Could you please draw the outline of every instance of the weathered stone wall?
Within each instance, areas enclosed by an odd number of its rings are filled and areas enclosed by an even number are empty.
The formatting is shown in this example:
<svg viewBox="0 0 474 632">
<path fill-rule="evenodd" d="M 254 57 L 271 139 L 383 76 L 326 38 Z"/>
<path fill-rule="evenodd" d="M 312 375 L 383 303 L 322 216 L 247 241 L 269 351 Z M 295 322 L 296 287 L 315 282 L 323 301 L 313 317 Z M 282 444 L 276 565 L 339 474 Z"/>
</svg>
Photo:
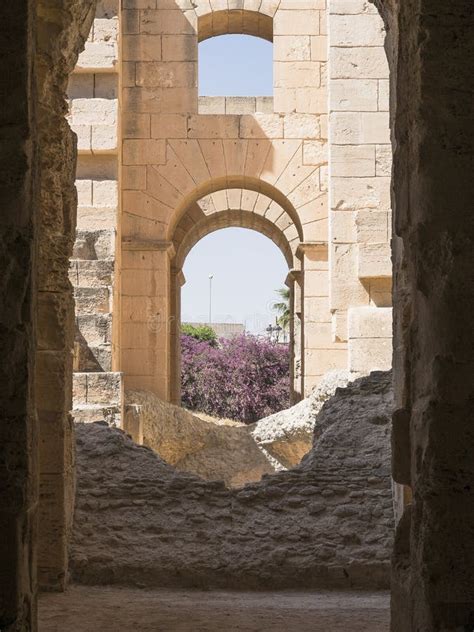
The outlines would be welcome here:
<svg viewBox="0 0 474 632">
<path fill-rule="evenodd" d="M 390 474 L 390 417 L 392 409 L 391 374 L 375 373 L 338 391 L 324 406 L 317 419 L 314 448 L 298 468 L 266 477 L 261 482 L 236 490 L 227 490 L 222 482 L 211 483 L 177 471 L 164 463 L 152 451 L 134 444 L 123 432 L 96 424 L 78 425 L 78 482 L 74 534 L 71 552 L 71 567 L 74 580 L 87 583 L 118 583 L 145 586 L 180 586 L 250 588 L 387 587 L 389 583 L 389 562 L 393 529 L 393 515 Z"/>
<path fill-rule="evenodd" d="M 70 425 L 71 337 L 73 318 L 72 292 L 67 279 L 67 263 L 75 224 L 74 163 L 75 152 L 74 141 L 65 121 L 64 93 L 68 74 L 72 69 L 93 17 L 93 1 L 64 2 L 61 9 L 54 9 L 46 2 L 17 2 L 2 4 L 0 37 L 2 80 L 2 111 L 0 121 L 2 140 L 1 188 L 2 208 L 1 230 L 2 276 L 1 325 L 3 366 L 2 371 L 0 499 L 0 629 L 5 630 L 36 630 L 36 565 L 38 556 L 41 580 L 51 588 L 63 585 L 67 564 L 67 539 L 73 503 L 72 458 L 73 442 Z M 41 472 L 39 503 L 39 531 L 37 521 L 38 481 Z"/>
<path fill-rule="evenodd" d="M 398 411 L 394 418 L 394 479 L 413 489 L 413 501 L 398 526 L 391 629 L 397 632 L 471 630 L 474 624 L 474 462 L 472 457 L 473 435 L 474 351 L 472 317 L 474 301 L 474 227 L 472 211 L 473 187 L 473 126 L 474 6 L 470 1 L 432 2 L 419 1 L 401 2 L 392 22 L 399 21 L 398 60 L 393 86 L 397 103 L 393 132 L 395 147 L 394 167 L 395 297 L 395 394 Z"/>
<path fill-rule="evenodd" d="M 249 482 L 260 480 L 263 474 L 273 473 L 275 468 L 261 451 L 250 433 L 249 427 L 244 425 L 225 426 L 203 420 L 184 409 L 162 401 L 154 393 L 138 391 L 127 391 L 126 396 L 127 401 L 124 430 L 131 435 L 136 443 L 149 447 L 167 463 L 175 467 L 178 471 L 190 472 L 206 480 L 222 480 L 229 487 L 237 487 Z"/>
<path fill-rule="evenodd" d="M 68 276 L 69 263 L 75 236 L 77 198 L 74 185 L 76 158 L 76 140 L 65 118 L 67 82 L 90 30 L 95 10 L 95 0 L 67 0 L 58 11 L 45 0 L 37 3 L 36 87 L 38 103 L 39 174 L 41 179 L 37 237 L 38 259 L 37 271 L 38 339 L 36 362 L 36 402 L 40 436 L 40 474 L 39 537 L 38 561 L 40 585 L 46 589 L 63 589 L 67 579 L 67 550 L 74 498 L 73 449 L 74 440 L 70 411 L 72 407 L 72 353 L 74 337 L 74 305 L 71 285 Z"/>
<path fill-rule="evenodd" d="M 0 579 L 0 629 L 7 631 L 24 630 L 36 616 L 36 597 L 32 588 L 36 581 L 36 570 L 33 562 L 36 550 L 37 464 L 35 449 L 38 443 L 38 431 L 35 417 L 33 380 L 34 366 L 34 312 L 35 220 L 38 209 L 38 173 L 35 158 L 37 146 L 33 58 L 35 27 L 35 13 L 33 2 L 20 0 L 14 3 L 2 3 L 0 10 L 0 69 L 2 80 L 0 84 L 0 206 L 0 349 L 2 360 L 0 368 Z"/>
</svg>

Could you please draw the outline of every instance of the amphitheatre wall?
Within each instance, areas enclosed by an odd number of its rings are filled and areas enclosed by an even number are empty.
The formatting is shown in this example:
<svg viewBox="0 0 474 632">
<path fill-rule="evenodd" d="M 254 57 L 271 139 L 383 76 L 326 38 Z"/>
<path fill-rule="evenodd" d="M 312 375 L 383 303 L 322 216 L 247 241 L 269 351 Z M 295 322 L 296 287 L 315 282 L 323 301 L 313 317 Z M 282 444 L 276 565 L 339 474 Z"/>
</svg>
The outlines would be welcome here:
<svg viewBox="0 0 474 632">
<path fill-rule="evenodd" d="M 99 2 L 93 29 L 70 83 L 70 123 L 78 135 L 79 164 L 76 178 L 79 195 L 78 232 L 70 276 L 75 288 L 77 320 L 76 348 L 77 418 L 89 421 L 104 417 L 104 402 L 97 399 L 88 384 L 100 379 L 115 391 L 105 414 L 120 426 L 123 416 L 123 388 L 153 391 L 164 400 L 179 403 L 180 362 L 179 329 L 183 261 L 194 244 L 209 232 L 233 225 L 260 231 L 278 244 L 287 260 L 294 315 L 292 336 L 294 400 L 309 393 L 329 369 L 347 369 L 363 372 L 391 367 L 390 241 L 388 67 L 383 47 L 385 33 L 382 19 L 371 2 L 363 1 L 274 2 L 128 2 L 121 9 L 114 0 Z M 247 33 L 273 42 L 274 97 L 239 98 L 198 96 L 198 42 L 227 33 Z M 108 373 L 96 378 L 87 373 Z"/>
</svg>

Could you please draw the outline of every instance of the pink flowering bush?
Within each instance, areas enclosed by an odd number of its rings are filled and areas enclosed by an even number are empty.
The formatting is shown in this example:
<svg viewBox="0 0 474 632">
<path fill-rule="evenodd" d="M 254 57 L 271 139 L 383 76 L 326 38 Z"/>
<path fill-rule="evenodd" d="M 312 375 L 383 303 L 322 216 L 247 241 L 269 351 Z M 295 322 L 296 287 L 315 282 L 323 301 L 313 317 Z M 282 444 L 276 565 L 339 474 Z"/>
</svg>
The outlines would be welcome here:
<svg viewBox="0 0 474 632">
<path fill-rule="evenodd" d="M 217 417 L 230 418 L 251 423 L 290 406 L 289 393 L 290 388 L 289 377 L 289 346 L 275 343 L 252 335 L 242 335 L 227 339 L 221 338 L 217 346 L 213 346 L 183 333 L 181 337 L 182 353 L 182 403 L 186 408 L 203 412 Z"/>
</svg>

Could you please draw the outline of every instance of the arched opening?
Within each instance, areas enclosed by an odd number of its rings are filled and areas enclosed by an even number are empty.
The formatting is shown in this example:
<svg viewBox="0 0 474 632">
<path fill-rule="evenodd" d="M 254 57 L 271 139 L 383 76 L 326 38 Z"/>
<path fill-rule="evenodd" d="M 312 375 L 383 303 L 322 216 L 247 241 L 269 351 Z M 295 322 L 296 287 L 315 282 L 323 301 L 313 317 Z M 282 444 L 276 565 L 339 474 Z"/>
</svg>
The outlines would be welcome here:
<svg viewBox="0 0 474 632">
<path fill-rule="evenodd" d="M 256 112 L 273 112 L 273 21 L 271 17 L 254 11 L 232 10 L 214 12 L 200 17 L 198 21 L 198 37 L 199 41 L 198 58 L 199 112 L 203 114 L 252 114 Z"/>
<path fill-rule="evenodd" d="M 170 400 L 177 404 L 181 402 L 180 384 L 181 380 L 180 356 L 181 288 L 185 280 L 183 273 L 186 258 L 192 249 L 199 241 L 215 231 L 232 227 L 256 231 L 276 244 L 285 263 L 286 277 L 274 288 L 270 288 L 270 292 L 282 288 L 284 283 L 289 289 L 290 319 L 288 330 L 288 338 L 290 354 L 290 398 L 292 403 L 299 400 L 303 391 L 303 342 L 304 336 L 302 314 L 301 262 L 299 258 L 298 247 L 300 241 L 298 229 L 294 225 L 290 215 L 277 203 L 263 195 L 249 195 L 250 191 L 245 189 L 227 189 L 208 194 L 194 202 L 184 211 L 175 227 L 171 241 L 174 254 L 170 263 Z M 266 322 L 265 328 L 269 326 L 271 322 Z M 277 294 L 273 302 L 277 302 Z M 256 203 L 260 197 L 260 204 Z"/>
<path fill-rule="evenodd" d="M 265 236 L 254 230 L 235 227 L 216 230 L 200 239 L 189 252 L 184 263 L 181 307 L 181 404 L 194 411 L 249 424 L 290 406 L 289 294 L 284 316 L 273 307 L 279 299 L 278 291 L 285 287 L 289 269 L 282 251 Z M 211 344 L 201 343 L 197 330 L 204 325 L 216 335 Z M 205 365 L 201 356 L 197 363 L 194 356 L 201 352 L 207 359 Z M 191 341 L 189 335 L 198 337 L 198 342 Z"/>
<path fill-rule="evenodd" d="M 273 20 L 271 16 L 261 11 L 243 10 L 234 10 L 229 10 L 213 11 L 199 16 L 198 21 L 198 38 L 200 42 L 210 38 L 226 34 L 249 34 L 269 41 L 273 41 Z"/>
</svg>

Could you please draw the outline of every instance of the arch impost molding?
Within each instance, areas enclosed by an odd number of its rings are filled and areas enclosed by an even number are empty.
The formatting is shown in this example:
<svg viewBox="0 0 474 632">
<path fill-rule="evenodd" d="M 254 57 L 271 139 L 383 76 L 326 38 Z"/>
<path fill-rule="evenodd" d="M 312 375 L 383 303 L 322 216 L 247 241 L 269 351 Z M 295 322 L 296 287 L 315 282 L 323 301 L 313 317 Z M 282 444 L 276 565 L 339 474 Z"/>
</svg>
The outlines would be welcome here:
<svg viewBox="0 0 474 632">
<path fill-rule="evenodd" d="M 171 274 L 175 277 L 177 284 L 178 282 L 179 287 L 181 287 L 186 284 L 186 279 L 184 274 L 182 270 L 172 267 L 171 270 Z"/>
<path fill-rule="evenodd" d="M 327 261 L 329 252 L 328 243 L 326 242 L 304 242 L 300 243 L 297 249 L 297 256 L 302 257 L 300 256 L 308 255 L 317 259 Z"/>
<path fill-rule="evenodd" d="M 294 281 L 295 281 L 300 284 L 302 279 L 302 271 L 297 269 L 291 269 L 289 271 L 285 281 L 285 283 L 289 288 Z"/>
<path fill-rule="evenodd" d="M 126 238 L 122 240 L 122 248 L 126 251 L 153 251 L 166 252 L 170 258 L 174 257 L 176 253 L 173 242 L 164 240 L 138 240 Z"/>
</svg>

